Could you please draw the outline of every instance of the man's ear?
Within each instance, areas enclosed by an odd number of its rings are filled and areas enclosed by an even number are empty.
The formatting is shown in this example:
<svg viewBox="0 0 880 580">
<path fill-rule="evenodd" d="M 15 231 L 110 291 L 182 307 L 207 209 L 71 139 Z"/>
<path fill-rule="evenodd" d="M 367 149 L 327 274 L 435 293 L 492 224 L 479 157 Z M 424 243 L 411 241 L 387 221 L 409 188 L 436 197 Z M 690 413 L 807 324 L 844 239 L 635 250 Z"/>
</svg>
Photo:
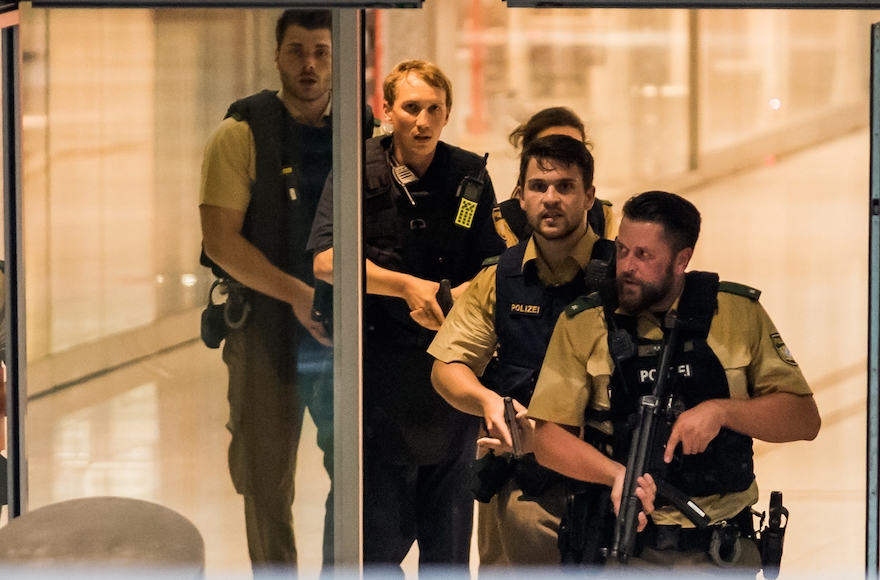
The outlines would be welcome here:
<svg viewBox="0 0 880 580">
<path fill-rule="evenodd" d="M 384 101 L 383 102 L 383 109 L 385 120 L 386 122 L 390 123 L 391 121 L 390 117 L 390 113 L 393 107 L 393 106 L 389 104 L 387 100 L 386 100 Z"/>
<path fill-rule="evenodd" d="M 689 247 L 683 249 L 675 256 L 673 265 L 674 273 L 678 275 L 684 275 L 690 260 L 693 254 L 694 248 Z"/>
<path fill-rule="evenodd" d="M 591 187 L 587 189 L 585 193 L 586 197 L 586 208 L 588 212 L 593 206 L 596 200 L 595 195 L 595 186 L 591 186 Z"/>
</svg>

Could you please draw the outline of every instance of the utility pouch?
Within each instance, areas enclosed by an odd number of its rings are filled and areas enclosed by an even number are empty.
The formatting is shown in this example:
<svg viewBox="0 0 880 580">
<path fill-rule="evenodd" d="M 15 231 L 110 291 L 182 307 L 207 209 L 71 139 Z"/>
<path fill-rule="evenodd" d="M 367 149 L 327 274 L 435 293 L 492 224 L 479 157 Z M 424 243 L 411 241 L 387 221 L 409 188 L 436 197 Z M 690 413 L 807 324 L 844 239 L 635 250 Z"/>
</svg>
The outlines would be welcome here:
<svg viewBox="0 0 880 580">
<path fill-rule="evenodd" d="M 214 300 L 215 289 L 222 283 L 222 279 L 217 279 L 212 284 L 209 291 L 208 303 L 201 315 L 201 339 L 206 346 L 213 349 L 218 349 L 229 331 L 224 318 L 224 314 L 225 302 L 215 303 Z"/>
<path fill-rule="evenodd" d="M 497 494 L 510 477 L 513 471 L 513 464 L 508 457 L 500 456 L 491 451 L 474 462 L 470 488 L 476 500 L 482 503 L 489 503 L 493 497 Z"/>
<path fill-rule="evenodd" d="M 610 496 L 610 488 L 597 484 L 578 482 L 575 489 L 569 494 L 566 511 L 561 520 L 558 538 L 558 546 L 563 565 L 597 566 L 605 564 L 607 549 L 613 534 L 614 518 Z"/>
<path fill-rule="evenodd" d="M 555 472 L 539 464 L 533 454 L 529 453 L 514 461 L 513 477 L 525 495 L 537 496 L 541 494 L 554 483 L 560 481 L 560 476 Z"/>
</svg>

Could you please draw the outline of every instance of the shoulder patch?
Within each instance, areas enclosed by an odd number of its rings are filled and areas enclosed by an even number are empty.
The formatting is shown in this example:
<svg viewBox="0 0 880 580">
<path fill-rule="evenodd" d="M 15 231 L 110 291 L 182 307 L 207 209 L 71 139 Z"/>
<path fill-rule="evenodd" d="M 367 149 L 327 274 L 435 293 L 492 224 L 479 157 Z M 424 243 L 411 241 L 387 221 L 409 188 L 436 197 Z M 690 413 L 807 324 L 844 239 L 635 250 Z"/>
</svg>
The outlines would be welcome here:
<svg viewBox="0 0 880 580">
<path fill-rule="evenodd" d="M 588 295 L 579 297 L 566 307 L 565 313 L 568 318 L 572 318 L 579 313 L 599 307 L 602 307 L 602 303 L 597 292 Z"/>
<path fill-rule="evenodd" d="M 231 117 L 236 121 L 240 122 L 244 120 L 243 116 L 240 112 L 236 111 L 231 114 Z"/>
<path fill-rule="evenodd" d="M 613 205 L 611 201 L 597 198 L 596 201 L 600 202 L 603 205 L 608 207 L 612 207 Z"/>
<path fill-rule="evenodd" d="M 792 366 L 798 366 L 787 346 L 786 346 L 779 333 L 772 333 L 770 336 L 774 347 L 781 360 Z"/>
<path fill-rule="evenodd" d="M 760 290 L 741 284 L 725 281 L 721 281 L 719 285 L 719 292 L 725 292 L 749 298 L 753 301 L 757 302 L 761 294 Z"/>
<path fill-rule="evenodd" d="M 496 265 L 499 261 L 500 259 L 500 255 L 497 256 L 489 257 L 482 262 L 481 267 L 485 268 L 492 265 Z"/>
</svg>

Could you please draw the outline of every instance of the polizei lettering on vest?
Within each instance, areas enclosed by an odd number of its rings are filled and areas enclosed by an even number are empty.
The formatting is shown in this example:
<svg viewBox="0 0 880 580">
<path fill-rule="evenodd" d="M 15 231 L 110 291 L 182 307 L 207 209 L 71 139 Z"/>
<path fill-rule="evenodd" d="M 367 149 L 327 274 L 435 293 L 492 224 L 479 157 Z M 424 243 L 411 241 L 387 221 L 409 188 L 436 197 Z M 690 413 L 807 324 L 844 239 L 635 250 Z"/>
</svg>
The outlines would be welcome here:
<svg viewBox="0 0 880 580">
<path fill-rule="evenodd" d="M 541 309 L 540 305 L 522 304 L 511 304 L 511 312 L 523 314 L 535 315 L 539 315 Z"/>
<path fill-rule="evenodd" d="M 656 369 L 643 369 L 639 371 L 639 380 L 641 383 L 654 382 L 656 375 Z M 676 371 L 680 376 L 687 377 L 692 377 L 691 365 L 687 364 L 677 366 Z"/>
</svg>

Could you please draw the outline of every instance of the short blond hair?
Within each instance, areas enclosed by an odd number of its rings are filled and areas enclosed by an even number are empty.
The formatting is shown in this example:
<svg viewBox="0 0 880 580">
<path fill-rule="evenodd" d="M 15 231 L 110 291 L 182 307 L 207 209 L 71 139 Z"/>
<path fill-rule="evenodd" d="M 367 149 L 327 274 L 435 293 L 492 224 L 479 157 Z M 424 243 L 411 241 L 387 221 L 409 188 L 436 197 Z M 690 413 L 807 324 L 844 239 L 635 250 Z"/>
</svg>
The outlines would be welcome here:
<svg viewBox="0 0 880 580">
<path fill-rule="evenodd" d="M 415 59 L 401 62 L 386 76 L 383 85 L 383 96 L 388 105 L 393 105 L 396 99 L 398 83 L 413 74 L 430 86 L 445 91 L 447 111 L 451 110 L 452 104 L 452 88 L 450 80 L 434 63 L 424 60 Z"/>
</svg>

